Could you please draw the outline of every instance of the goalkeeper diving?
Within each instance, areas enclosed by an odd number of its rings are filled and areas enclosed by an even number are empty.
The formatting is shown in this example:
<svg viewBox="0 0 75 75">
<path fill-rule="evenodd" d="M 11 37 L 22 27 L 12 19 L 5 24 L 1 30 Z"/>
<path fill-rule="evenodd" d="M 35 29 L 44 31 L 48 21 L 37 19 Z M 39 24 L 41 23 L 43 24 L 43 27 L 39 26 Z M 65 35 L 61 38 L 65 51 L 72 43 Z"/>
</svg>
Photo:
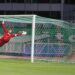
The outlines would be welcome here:
<svg viewBox="0 0 75 75">
<path fill-rule="evenodd" d="M 12 33 L 12 29 L 10 28 L 9 30 L 7 29 L 5 24 L 3 20 L 2 25 L 2 27 L 4 31 L 4 33 L 2 37 L 0 39 L 0 47 L 1 47 L 10 41 L 13 37 L 20 36 L 25 36 L 27 33 L 28 32 L 22 31 L 22 33 L 18 33 L 16 34 Z"/>
</svg>

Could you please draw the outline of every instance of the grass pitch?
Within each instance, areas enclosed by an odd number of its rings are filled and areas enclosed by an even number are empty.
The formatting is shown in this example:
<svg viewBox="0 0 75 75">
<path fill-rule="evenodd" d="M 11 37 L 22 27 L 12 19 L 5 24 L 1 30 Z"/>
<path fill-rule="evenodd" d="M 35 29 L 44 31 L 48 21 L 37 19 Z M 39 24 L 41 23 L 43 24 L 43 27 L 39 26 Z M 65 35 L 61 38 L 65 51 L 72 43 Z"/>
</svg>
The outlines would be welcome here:
<svg viewBox="0 0 75 75">
<path fill-rule="evenodd" d="M 33 64 L 28 61 L 23 60 L 25 61 L 21 60 L 8 60 L 4 59 L 6 60 L 2 59 L 4 60 L 0 59 L 0 75 L 75 75 L 75 64 L 71 64 L 67 63 L 69 64 L 65 63 L 55 63 L 47 62 L 33 63 Z"/>
</svg>

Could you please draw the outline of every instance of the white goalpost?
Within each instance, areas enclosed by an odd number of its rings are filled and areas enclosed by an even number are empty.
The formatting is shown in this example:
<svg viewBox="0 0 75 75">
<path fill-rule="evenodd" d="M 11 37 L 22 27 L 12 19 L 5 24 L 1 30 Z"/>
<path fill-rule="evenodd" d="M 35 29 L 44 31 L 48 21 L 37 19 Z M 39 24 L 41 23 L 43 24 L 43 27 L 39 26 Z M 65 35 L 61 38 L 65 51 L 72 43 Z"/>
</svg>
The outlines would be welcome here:
<svg viewBox="0 0 75 75">
<path fill-rule="evenodd" d="M 33 15 L 33 19 L 32 26 L 32 41 L 31 54 L 31 61 L 33 64 L 34 60 L 34 47 L 35 39 L 34 41 L 35 37 L 35 27 L 36 15 Z"/>
</svg>

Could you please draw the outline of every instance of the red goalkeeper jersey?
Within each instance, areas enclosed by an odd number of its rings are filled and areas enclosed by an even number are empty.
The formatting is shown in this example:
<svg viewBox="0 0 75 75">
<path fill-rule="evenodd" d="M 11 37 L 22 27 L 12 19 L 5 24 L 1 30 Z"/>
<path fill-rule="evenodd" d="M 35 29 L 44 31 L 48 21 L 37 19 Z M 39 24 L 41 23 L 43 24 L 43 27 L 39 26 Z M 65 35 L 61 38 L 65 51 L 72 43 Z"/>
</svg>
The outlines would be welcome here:
<svg viewBox="0 0 75 75">
<path fill-rule="evenodd" d="M 10 39 L 14 37 L 14 34 L 5 33 L 0 40 L 0 47 L 4 45 L 5 43 L 9 42 Z"/>
<path fill-rule="evenodd" d="M 18 33 L 16 34 L 5 33 L 2 37 L 1 39 L 0 37 L 0 48 L 2 46 L 6 43 L 10 41 L 10 39 L 16 36 L 20 36 L 23 35 Z"/>
<path fill-rule="evenodd" d="M 16 34 L 10 34 L 6 28 L 4 24 L 2 24 L 2 26 L 4 30 L 4 34 L 0 39 L 0 47 L 4 45 L 6 43 L 10 41 L 10 39 L 16 36 L 20 36 L 23 35 L 18 33 Z"/>
</svg>

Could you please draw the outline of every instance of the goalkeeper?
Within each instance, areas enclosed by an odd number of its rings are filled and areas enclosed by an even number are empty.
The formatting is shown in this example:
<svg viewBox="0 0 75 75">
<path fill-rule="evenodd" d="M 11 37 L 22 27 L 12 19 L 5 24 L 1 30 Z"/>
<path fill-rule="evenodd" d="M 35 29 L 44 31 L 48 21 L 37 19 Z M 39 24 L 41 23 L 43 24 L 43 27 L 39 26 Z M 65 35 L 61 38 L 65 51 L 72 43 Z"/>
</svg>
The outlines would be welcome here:
<svg viewBox="0 0 75 75">
<path fill-rule="evenodd" d="M 2 25 L 4 31 L 4 35 L 0 38 L 0 47 L 1 47 L 5 44 L 9 42 L 11 39 L 12 38 L 18 36 L 22 36 L 28 34 L 24 31 L 21 33 L 14 34 L 12 33 L 12 29 L 7 30 L 6 26 L 5 25 L 3 20 Z"/>
</svg>

